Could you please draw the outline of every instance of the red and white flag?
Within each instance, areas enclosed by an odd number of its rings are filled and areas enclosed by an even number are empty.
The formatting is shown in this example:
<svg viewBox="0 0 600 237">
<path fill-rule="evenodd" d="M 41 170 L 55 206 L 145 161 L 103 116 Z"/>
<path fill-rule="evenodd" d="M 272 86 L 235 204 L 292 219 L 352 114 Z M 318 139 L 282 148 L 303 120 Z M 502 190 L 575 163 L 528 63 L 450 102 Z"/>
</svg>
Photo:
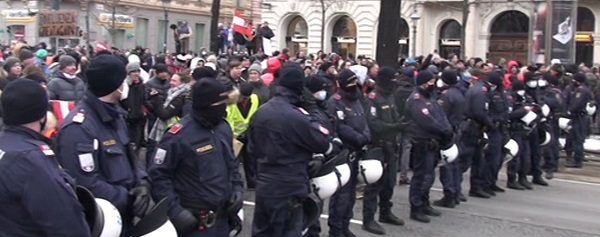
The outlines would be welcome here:
<svg viewBox="0 0 600 237">
<path fill-rule="evenodd" d="M 253 28 L 252 24 L 249 23 L 242 13 L 235 9 L 234 11 L 234 15 L 232 23 L 234 32 L 238 32 L 244 36 L 250 41 L 254 38 L 253 32 Z"/>
</svg>

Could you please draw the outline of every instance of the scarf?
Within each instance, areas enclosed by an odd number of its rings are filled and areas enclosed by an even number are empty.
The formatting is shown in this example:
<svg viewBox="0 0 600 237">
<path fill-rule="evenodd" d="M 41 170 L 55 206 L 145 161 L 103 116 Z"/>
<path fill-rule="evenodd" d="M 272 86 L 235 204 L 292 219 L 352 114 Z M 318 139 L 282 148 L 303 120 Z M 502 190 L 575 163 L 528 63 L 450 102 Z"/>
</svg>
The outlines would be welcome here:
<svg viewBox="0 0 600 237">
<path fill-rule="evenodd" d="M 175 116 L 165 121 L 157 119 L 151 130 L 149 134 L 149 138 L 159 143 L 167 129 L 181 120 L 178 116 Z M 189 91 L 191 87 L 189 84 L 184 84 L 177 87 L 169 89 L 167 95 L 168 95 L 163 104 L 163 108 L 169 106 L 172 101 L 183 93 Z"/>
</svg>

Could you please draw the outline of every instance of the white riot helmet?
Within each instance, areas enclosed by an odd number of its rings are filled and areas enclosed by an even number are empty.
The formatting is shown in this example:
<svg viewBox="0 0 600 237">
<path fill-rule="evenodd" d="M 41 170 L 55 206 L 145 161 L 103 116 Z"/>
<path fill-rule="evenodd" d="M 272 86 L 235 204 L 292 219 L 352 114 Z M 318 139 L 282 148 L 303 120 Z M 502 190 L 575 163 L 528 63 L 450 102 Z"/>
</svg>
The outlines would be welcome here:
<svg viewBox="0 0 600 237">
<path fill-rule="evenodd" d="M 548 105 L 544 104 L 541 108 L 542 115 L 545 117 L 549 116 L 550 112 L 550 107 Z"/>
<path fill-rule="evenodd" d="M 311 186 L 313 191 L 317 196 L 323 200 L 328 198 L 332 196 L 336 191 L 346 183 L 347 183 L 350 177 L 350 169 L 347 163 L 348 155 L 349 153 L 347 149 L 343 149 L 340 153 L 326 161 L 320 168 L 318 172 L 311 178 Z"/>
<path fill-rule="evenodd" d="M 452 163 L 458 156 L 458 152 L 459 154 L 458 147 L 454 143 L 450 148 L 443 150 L 440 151 L 441 156 L 443 165 L 450 163 Z"/>
<path fill-rule="evenodd" d="M 515 140 L 511 139 L 504 145 L 503 149 L 504 148 L 506 152 L 506 155 L 504 159 L 504 163 L 506 163 L 513 159 L 518 153 L 519 151 L 519 146 L 517 142 Z"/>
<path fill-rule="evenodd" d="M 552 138 L 550 133 L 544 130 L 540 130 L 539 132 L 540 140 L 540 146 L 544 146 L 550 143 L 550 142 Z"/>
<path fill-rule="evenodd" d="M 334 171 L 330 171 L 329 173 L 315 177 L 311 179 L 311 186 L 313 191 L 318 197 L 322 199 L 326 199 L 330 197 L 337 191 L 338 187 L 338 177 Z"/>
<path fill-rule="evenodd" d="M 147 214 L 134 225 L 131 231 L 131 237 L 177 237 L 177 232 L 174 226 L 170 221 L 168 217 L 168 213 L 169 207 L 168 203 L 165 197 L 153 207 L 151 209 Z"/>
<path fill-rule="evenodd" d="M 336 166 L 337 175 L 338 173 L 339 183 L 340 187 L 341 187 L 348 183 L 349 180 L 351 176 L 351 173 L 350 166 L 346 163 L 339 165 Z"/>
<path fill-rule="evenodd" d="M 489 138 L 486 132 L 484 132 L 483 135 L 483 139 L 485 142 L 483 149 L 484 150 L 488 148 L 489 142 Z"/>
<path fill-rule="evenodd" d="M 91 230 L 92 237 L 120 237 L 122 230 L 122 220 L 119 212 L 117 208 L 109 202 L 103 199 L 95 198 L 90 191 L 83 187 L 78 186 L 76 189 L 77 196 L 84 209 L 84 213 Z"/>
<path fill-rule="evenodd" d="M 527 112 L 521 119 L 525 124 L 525 125 L 530 126 L 532 122 L 534 122 L 537 118 L 537 114 L 535 112 L 531 111 Z"/>
<path fill-rule="evenodd" d="M 237 214 L 233 215 L 229 215 L 229 220 L 230 232 L 228 236 L 231 237 L 235 237 L 242 233 L 241 232 L 243 227 L 244 213 L 243 208 L 239 210 Z"/>
<path fill-rule="evenodd" d="M 359 160 L 358 165 L 358 181 L 363 184 L 372 184 L 378 181 L 381 177 L 383 173 L 383 165 L 380 160 L 384 158 L 383 150 L 380 148 L 373 148 L 368 151 L 363 159 Z"/>
<path fill-rule="evenodd" d="M 558 119 L 558 121 L 560 129 L 565 130 L 563 131 L 568 132 L 570 131 L 572 127 L 570 123 L 571 121 L 571 120 L 567 118 L 562 118 L 562 117 Z"/>
<path fill-rule="evenodd" d="M 592 115 L 594 115 L 596 111 L 596 107 L 595 103 L 589 102 L 588 102 L 586 106 L 586 110 L 587 114 L 591 116 Z"/>
</svg>

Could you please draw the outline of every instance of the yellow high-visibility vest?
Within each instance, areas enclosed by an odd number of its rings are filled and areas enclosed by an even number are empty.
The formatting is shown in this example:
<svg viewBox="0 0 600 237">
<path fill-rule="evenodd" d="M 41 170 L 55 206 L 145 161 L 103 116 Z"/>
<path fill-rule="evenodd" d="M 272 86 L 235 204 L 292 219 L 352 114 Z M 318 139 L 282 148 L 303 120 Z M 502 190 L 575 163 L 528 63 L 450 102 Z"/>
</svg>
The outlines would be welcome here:
<svg viewBox="0 0 600 237">
<path fill-rule="evenodd" d="M 259 99 L 256 94 L 252 94 L 250 97 L 251 106 L 249 110 L 246 118 L 244 118 L 236 103 L 227 106 L 227 115 L 226 119 L 232 128 L 234 136 L 236 137 L 245 131 L 247 128 L 252 116 L 257 110 L 259 106 Z"/>
</svg>

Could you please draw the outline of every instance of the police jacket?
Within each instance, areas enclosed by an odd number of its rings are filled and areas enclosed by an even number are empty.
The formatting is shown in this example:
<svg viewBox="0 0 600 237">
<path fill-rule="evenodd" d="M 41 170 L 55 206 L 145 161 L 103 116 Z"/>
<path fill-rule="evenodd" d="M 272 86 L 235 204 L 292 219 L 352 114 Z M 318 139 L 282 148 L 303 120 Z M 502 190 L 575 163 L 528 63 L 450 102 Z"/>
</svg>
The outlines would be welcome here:
<svg viewBox="0 0 600 237">
<path fill-rule="evenodd" d="M 298 106 L 300 97 L 284 87 L 277 87 L 275 97 L 260 107 L 251 120 L 248 130 L 248 151 L 250 156 L 256 158 L 257 165 L 256 180 L 257 178 L 256 196 L 283 197 L 306 197 L 309 192 L 307 168 L 309 161 L 314 153 L 327 154 L 331 147 L 329 130 L 314 121 L 310 116 L 308 112 Z"/>
<path fill-rule="evenodd" d="M 489 116 L 493 123 L 498 124 L 504 124 L 508 119 L 508 107 L 506 99 L 506 94 L 505 96 L 503 89 L 497 88 L 487 93 L 489 101 L 489 105 L 488 109 L 489 113 Z"/>
<path fill-rule="evenodd" d="M 85 82 L 84 84 L 83 80 L 77 77 L 71 78 L 67 78 L 61 70 L 55 71 L 47 85 L 47 89 L 51 100 L 76 101 L 82 100 L 86 90 Z"/>
<path fill-rule="evenodd" d="M 54 153 L 47 144 L 49 141 L 36 131 L 20 126 L 9 126 L 0 137 L 0 236 L 51 236 L 80 237 L 91 236 L 83 211 L 83 207 L 79 202 L 74 190 L 75 186 L 74 179 L 59 167 Z"/>
<path fill-rule="evenodd" d="M 336 129 L 338 136 L 349 149 L 354 150 L 358 150 L 372 141 L 369 127 L 367 123 L 364 109 L 360 100 L 350 100 L 343 96 L 345 92 L 341 89 L 338 93 L 329 98 L 326 104 L 327 109 L 330 114 L 333 114 L 337 117 L 338 121 Z"/>
<path fill-rule="evenodd" d="M 542 98 L 542 99 L 545 104 L 549 106 L 552 115 L 557 113 L 561 113 L 565 112 L 565 100 L 562 94 L 562 91 L 557 87 L 549 87 L 545 92 Z"/>
<path fill-rule="evenodd" d="M 90 190 L 95 197 L 104 199 L 110 202 L 118 209 L 125 220 L 130 216 L 129 205 L 131 201 L 127 192 L 137 184 L 139 179 L 146 178 L 146 174 L 134 166 L 133 158 L 128 153 L 129 136 L 126 124 L 117 105 L 102 102 L 89 91 L 84 98 L 63 121 L 56 138 L 55 149 L 60 162 L 67 171 L 77 180 L 79 185 L 83 186 Z"/>
<path fill-rule="evenodd" d="M 585 85 L 581 85 L 575 88 L 571 94 L 571 98 L 569 98 L 569 102 L 567 110 L 571 115 L 576 116 L 582 116 L 587 114 L 586 109 L 587 103 L 593 99 L 593 95 L 590 89 Z"/>
<path fill-rule="evenodd" d="M 442 108 L 447 117 L 448 121 L 455 131 L 464 120 L 465 118 L 465 100 L 464 96 L 458 87 L 458 84 L 447 88 L 442 88 L 441 92 L 437 100 L 438 103 Z"/>
<path fill-rule="evenodd" d="M 184 117 L 180 123 L 171 127 L 159 144 L 149 171 L 149 175 L 152 180 L 152 195 L 156 201 L 166 198 L 170 204 L 169 216 L 174 219 L 184 208 L 192 210 L 192 213 L 196 213 L 200 210 L 209 210 L 218 211 L 223 209 L 232 193 L 243 191 L 243 183 L 238 169 L 239 162 L 234 155 L 232 145 L 233 138 L 231 130 L 227 122 L 223 120 L 220 124 L 214 127 L 203 121 L 189 115 Z"/>
<path fill-rule="evenodd" d="M 524 128 L 525 124 L 521 119 L 530 111 L 524 108 L 532 102 L 530 97 L 528 101 L 528 96 L 523 97 L 519 95 L 513 91 L 508 92 L 506 97 L 508 108 L 509 130 L 513 132 L 525 132 Z"/>
<path fill-rule="evenodd" d="M 449 123 L 443 110 L 436 101 L 435 101 L 428 95 L 417 88 L 413 94 L 406 102 L 406 110 L 408 119 L 414 123 L 408 127 L 408 134 L 413 140 L 420 141 L 426 141 L 433 139 L 439 142 L 447 142 L 442 140 L 449 135 L 451 135 L 453 131 Z"/>
<path fill-rule="evenodd" d="M 482 81 L 476 81 L 467 91 L 465 95 L 465 116 L 475 122 L 480 126 L 484 126 L 490 128 L 494 126 L 488 115 L 489 100 L 487 96 L 488 89 Z"/>
<path fill-rule="evenodd" d="M 376 86 L 375 90 L 374 90 L 368 94 L 364 101 L 364 108 L 368 111 L 366 115 L 373 142 L 381 141 L 394 141 L 401 128 L 400 120 L 400 116 L 397 111 L 393 91 L 385 92 L 383 89 Z"/>
</svg>

